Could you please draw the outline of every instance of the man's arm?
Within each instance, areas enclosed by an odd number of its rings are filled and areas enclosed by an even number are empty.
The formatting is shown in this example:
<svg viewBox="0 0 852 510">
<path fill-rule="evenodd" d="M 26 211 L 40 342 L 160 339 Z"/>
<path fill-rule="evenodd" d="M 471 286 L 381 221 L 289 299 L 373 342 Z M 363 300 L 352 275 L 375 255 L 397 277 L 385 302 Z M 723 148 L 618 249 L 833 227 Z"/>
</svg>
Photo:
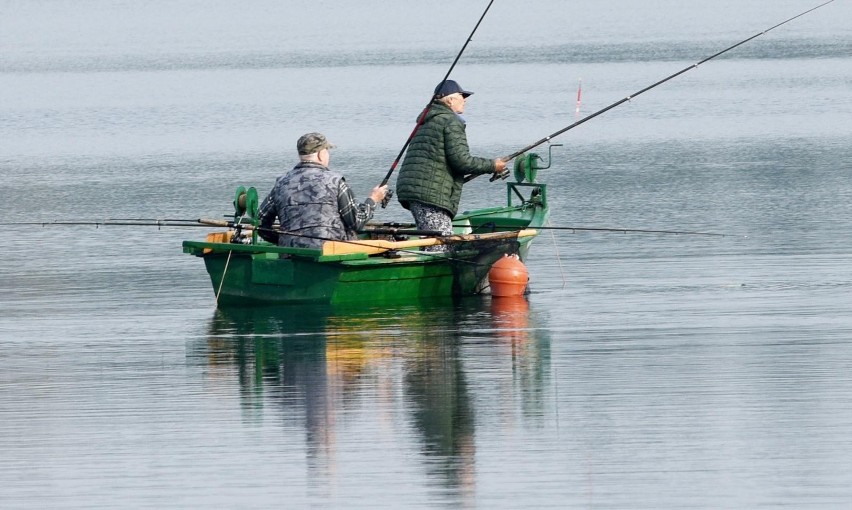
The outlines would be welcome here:
<svg viewBox="0 0 852 510">
<path fill-rule="evenodd" d="M 452 173 L 458 176 L 463 176 L 469 174 L 484 174 L 494 172 L 496 167 L 496 161 L 471 155 L 465 131 L 464 123 L 458 122 L 450 122 L 445 128 L 445 153 L 449 167 Z"/>
<path fill-rule="evenodd" d="M 338 207 L 341 218 L 347 228 L 357 231 L 362 229 L 366 222 L 372 218 L 376 206 L 376 202 L 371 198 L 367 198 L 364 203 L 360 204 L 356 203 L 353 193 L 346 183 L 344 179 L 341 179 L 338 191 Z"/>
</svg>

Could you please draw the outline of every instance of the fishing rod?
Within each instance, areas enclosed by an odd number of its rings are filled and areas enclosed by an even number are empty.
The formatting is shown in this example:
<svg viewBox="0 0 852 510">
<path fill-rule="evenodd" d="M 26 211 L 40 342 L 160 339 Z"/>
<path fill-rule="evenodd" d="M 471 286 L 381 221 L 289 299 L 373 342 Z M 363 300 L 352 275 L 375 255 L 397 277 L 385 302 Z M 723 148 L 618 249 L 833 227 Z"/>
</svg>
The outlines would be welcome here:
<svg viewBox="0 0 852 510">
<path fill-rule="evenodd" d="M 590 120 L 640 95 L 713 59 L 779 27 L 835 1 L 829 0 L 823 3 L 798 14 L 735 44 L 703 59 L 665 78 L 607 106 L 545 137 L 502 158 L 504 161 L 508 161 Z M 505 179 L 509 174 L 508 168 L 500 174 L 494 174 L 490 180 Z"/>
<path fill-rule="evenodd" d="M 142 218 L 123 218 L 121 219 L 86 220 L 62 220 L 23 222 L 16 223 L 16 225 L 33 225 L 45 227 L 50 226 L 93 226 L 98 228 L 102 226 L 144 226 L 169 227 L 208 227 L 212 226 L 253 230 L 254 226 L 248 223 L 237 223 L 232 221 L 200 218 L 196 219 L 164 219 Z M 443 235 L 442 231 L 417 229 L 411 224 L 400 224 L 389 223 L 378 225 L 368 225 L 358 233 L 397 236 L 416 236 L 439 237 Z M 270 228 L 258 227 L 258 230 L 265 230 L 288 234 L 292 233 L 278 229 L 276 223 Z"/>
<path fill-rule="evenodd" d="M 566 231 L 575 232 L 579 231 L 602 232 L 635 233 L 664 234 L 687 235 L 712 236 L 719 237 L 748 237 L 746 236 L 734 236 L 727 234 L 698 231 L 665 230 L 643 229 L 617 228 L 589 227 L 573 227 L 569 226 L 563 227 L 557 227 L 537 226 L 536 230 Z M 507 225 L 496 225 L 487 223 L 481 226 L 492 229 L 515 229 L 515 226 Z"/>
<path fill-rule="evenodd" d="M 423 124 L 430 109 L 440 90 L 449 77 L 460 58 L 494 1 L 490 1 L 465 42 L 449 68 L 447 72 L 419 117 L 412 131 L 396 157 L 384 178 L 381 182 L 379 186 L 386 186 L 407 148 L 410 144 L 416 133 Z M 386 208 L 393 195 L 393 190 L 388 190 L 382 202 L 382 208 Z"/>
<path fill-rule="evenodd" d="M 219 227 L 251 231 L 266 232 L 326 241 L 349 242 L 353 244 L 359 244 L 359 242 L 308 235 L 293 231 L 282 230 L 277 223 L 269 227 L 262 227 L 230 220 L 224 220 L 204 218 L 194 219 L 154 219 L 142 218 L 136 219 L 126 218 L 120 219 L 86 220 L 59 220 L 34 222 L 17 222 L 16 225 L 57 226 L 93 226 L 97 228 L 104 226 L 144 226 L 169 227 Z M 445 236 L 442 231 L 417 229 L 412 224 L 393 223 L 371 224 L 357 233 L 392 236 L 417 236 L 441 238 L 453 236 Z"/>
<path fill-rule="evenodd" d="M 166 227 L 208 227 L 212 226 L 248 230 L 256 229 L 253 225 L 245 223 L 238 223 L 233 221 L 202 218 L 196 219 L 128 219 L 80 220 L 62 220 L 23 222 L 16 222 L 15 225 L 54 226 L 93 226 L 97 228 L 104 226 L 155 226 L 159 228 Z M 358 233 L 382 235 L 442 237 L 442 231 L 416 229 L 411 223 L 382 223 L 369 225 Z M 540 230 L 591 231 L 607 232 L 672 234 L 714 236 L 727 237 L 731 235 L 718 233 L 691 231 L 614 228 L 579 227 L 546 227 L 542 226 L 535 229 Z M 257 227 L 258 231 L 265 231 L 310 238 L 314 238 L 300 233 L 281 230 L 274 225 L 270 228 L 262 227 Z M 510 225 L 497 225 L 489 223 L 482 226 L 490 229 L 517 230 L 516 226 Z M 333 240 L 322 238 L 316 238 L 324 240 Z"/>
<path fill-rule="evenodd" d="M 18 222 L 14 223 L 17 225 L 32 225 L 45 227 L 50 226 L 93 226 L 97 228 L 104 226 L 145 226 L 168 227 L 198 227 L 211 226 L 200 219 L 125 219 L 104 219 L 102 220 L 61 220 Z"/>
</svg>

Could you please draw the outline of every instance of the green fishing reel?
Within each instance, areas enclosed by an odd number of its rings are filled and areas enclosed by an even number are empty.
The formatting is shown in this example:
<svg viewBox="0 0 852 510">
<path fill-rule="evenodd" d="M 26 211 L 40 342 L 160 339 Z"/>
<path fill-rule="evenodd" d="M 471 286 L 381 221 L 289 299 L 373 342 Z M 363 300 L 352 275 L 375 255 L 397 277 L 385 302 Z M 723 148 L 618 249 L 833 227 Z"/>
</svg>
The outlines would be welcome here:
<svg viewBox="0 0 852 510">
<path fill-rule="evenodd" d="M 535 182 L 537 172 L 540 167 L 539 162 L 543 160 L 537 153 L 528 153 L 514 160 L 514 177 L 517 183 L 527 182 L 531 183 Z"/>
<path fill-rule="evenodd" d="M 252 240 L 253 245 L 257 243 L 259 221 L 258 216 L 259 202 L 258 193 L 254 187 L 249 187 L 239 186 L 236 191 L 233 202 L 234 208 L 234 224 L 238 225 L 237 230 L 239 232 L 243 224 L 250 225 L 255 228 L 251 228 Z"/>
<path fill-rule="evenodd" d="M 546 165 L 542 165 L 543 158 L 536 153 L 526 153 L 514 160 L 514 177 L 517 183 L 521 183 L 526 182 L 531 183 L 535 183 L 536 176 L 539 169 L 545 169 L 550 168 L 552 161 L 552 148 L 563 144 L 552 144 L 548 146 L 548 161 Z"/>
<path fill-rule="evenodd" d="M 233 203 L 235 212 L 235 221 L 239 222 L 240 218 L 246 217 L 252 219 L 256 219 L 258 211 L 259 205 L 258 193 L 254 187 L 247 188 L 243 186 L 239 186 L 236 191 Z"/>
</svg>

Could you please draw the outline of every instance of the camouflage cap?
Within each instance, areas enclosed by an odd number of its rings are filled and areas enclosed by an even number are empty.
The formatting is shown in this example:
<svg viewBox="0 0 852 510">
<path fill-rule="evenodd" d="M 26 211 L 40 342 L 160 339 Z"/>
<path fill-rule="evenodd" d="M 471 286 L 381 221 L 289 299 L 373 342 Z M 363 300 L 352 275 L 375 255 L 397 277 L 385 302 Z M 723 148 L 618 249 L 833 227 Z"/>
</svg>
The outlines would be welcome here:
<svg viewBox="0 0 852 510">
<path fill-rule="evenodd" d="M 330 149 L 336 147 L 330 143 L 323 134 L 316 132 L 312 132 L 301 136 L 297 142 L 297 150 L 300 155 L 308 155 L 318 152 L 323 149 Z"/>
</svg>

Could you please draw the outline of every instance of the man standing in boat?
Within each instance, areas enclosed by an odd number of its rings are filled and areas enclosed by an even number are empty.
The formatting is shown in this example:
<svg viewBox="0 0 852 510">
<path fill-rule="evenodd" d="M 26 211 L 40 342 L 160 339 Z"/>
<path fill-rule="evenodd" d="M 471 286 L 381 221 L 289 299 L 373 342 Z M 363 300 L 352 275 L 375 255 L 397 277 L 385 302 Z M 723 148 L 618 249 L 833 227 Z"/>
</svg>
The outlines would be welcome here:
<svg viewBox="0 0 852 510">
<path fill-rule="evenodd" d="M 457 212 L 465 177 L 471 175 L 503 172 L 506 162 L 498 158 L 493 160 L 471 156 L 465 131 L 466 125 L 461 115 L 464 111 L 466 99 L 474 92 L 464 90 L 455 80 L 445 80 L 436 87 L 433 100 L 426 111 L 424 119 L 411 141 L 401 167 L 396 186 L 397 195 L 401 204 L 412 213 L 418 229 L 440 231 L 447 235 L 452 235 L 452 219 Z"/>
<path fill-rule="evenodd" d="M 376 205 L 383 200 L 387 192 L 387 186 L 376 186 L 366 200 L 359 205 L 356 201 L 354 195 L 343 177 L 329 169 L 330 149 L 334 148 L 322 133 L 313 132 L 304 135 L 296 142 L 300 161 L 292 170 L 277 179 L 273 188 L 259 208 L 260 237 L 279 246 L 321 249 L 323 242 L 327 240 L 352 240 L 357 238 L 357 232 L 372 218 Z M 277 216 L 280 225 L 278 229 L 272 229 Z"/>
</svg>

